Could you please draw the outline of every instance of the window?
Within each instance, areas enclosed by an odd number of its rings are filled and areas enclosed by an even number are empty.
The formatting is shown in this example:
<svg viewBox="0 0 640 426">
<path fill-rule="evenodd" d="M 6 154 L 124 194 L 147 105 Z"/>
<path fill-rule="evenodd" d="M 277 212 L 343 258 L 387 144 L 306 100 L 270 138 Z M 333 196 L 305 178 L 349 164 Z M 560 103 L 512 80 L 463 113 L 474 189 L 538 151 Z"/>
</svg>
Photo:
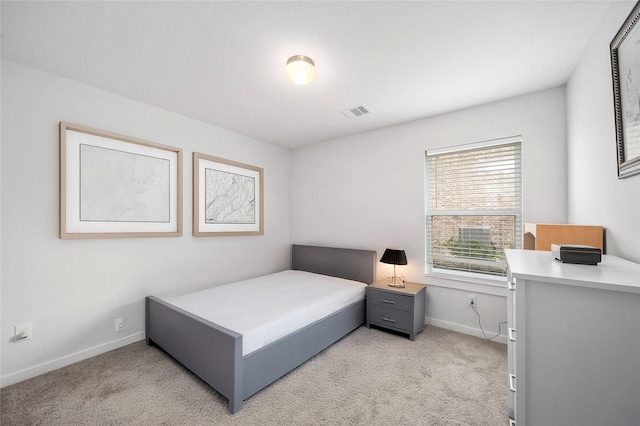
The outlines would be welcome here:
<svg viewBox="0 0 640 426">
<path fill-rule="evenodd" d="M 505 248 L 520 248 L 522 223 L 521 137 L 508 138 L 444 149 L 426 151 L 426 233 L 427 273 L 440 272 L 450 273 L 454 271 L 495 276 L 506 276 Z"/>
</svg>

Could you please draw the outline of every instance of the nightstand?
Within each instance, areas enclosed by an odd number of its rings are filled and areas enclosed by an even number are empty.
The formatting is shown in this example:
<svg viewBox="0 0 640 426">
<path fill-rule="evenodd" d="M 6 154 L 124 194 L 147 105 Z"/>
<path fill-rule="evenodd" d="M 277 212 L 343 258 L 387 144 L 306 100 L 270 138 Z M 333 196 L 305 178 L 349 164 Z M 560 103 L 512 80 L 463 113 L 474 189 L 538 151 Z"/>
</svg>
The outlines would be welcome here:
<svg viewBox="0 0 640 426">
<path fill-rule="evenodd" d="M 366 317 L 366 325 L 368 329 L 372 325 L 409 334 L 409 338 L 413 341 L 416 335 L 421 332 L 425 324 L 426 285 L 416 283 L 406 282 L 404 288 L 392 287 L 388 285 L 390 279 L 384 279 L 371 284 L 367 288 Z"/>
</svg>

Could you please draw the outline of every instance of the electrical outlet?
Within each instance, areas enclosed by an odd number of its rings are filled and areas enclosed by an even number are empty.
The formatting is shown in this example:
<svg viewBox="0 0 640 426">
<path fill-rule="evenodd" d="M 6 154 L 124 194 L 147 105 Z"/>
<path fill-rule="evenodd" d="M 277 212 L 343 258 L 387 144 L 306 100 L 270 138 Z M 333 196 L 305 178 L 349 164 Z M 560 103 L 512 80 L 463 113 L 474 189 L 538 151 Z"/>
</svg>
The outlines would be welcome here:
<svg viewBox="0 0 640 426">
<path fill-rule="evenodd" d="M 468 302 L 467 306 L 470 307 L 474 308 L 477 307 L 477 302 L 476 295 L 473 295 L 469 294 L 468 297 Z"/>
<path fill-rule="evenodd" d="M 33 333 L 32 323 L 24 323 L 26 324 L 16 325 L 14 331 L 14 342 L 20 342 L 32 339 L 32 331 Z"/>
<path fill-rule="evenodd" d="M 122 318 L 118 318 L 116 319 L 115 320 L 115 330 L 116 332 L 120 332 L 123 331 L 124 327 L 124 319 Z"/>
</svg>

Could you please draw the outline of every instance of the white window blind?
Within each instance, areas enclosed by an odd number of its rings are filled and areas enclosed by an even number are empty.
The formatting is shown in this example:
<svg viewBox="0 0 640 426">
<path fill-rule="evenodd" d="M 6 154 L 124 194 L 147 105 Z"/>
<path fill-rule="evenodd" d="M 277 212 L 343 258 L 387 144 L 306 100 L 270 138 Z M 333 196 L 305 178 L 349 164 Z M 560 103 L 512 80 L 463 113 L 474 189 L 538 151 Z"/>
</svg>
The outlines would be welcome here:
<svg viewBox="0 0 640 426">
<path fill-rule="evenodd" d="M 503 248 L 521 248 L 522 210 L 521 146 L 520 136 L 441 150 L 426 151 L 426 233 L 427 273 L 442 271 L 459 271 L 500 276 L 506 276 L 506 265 Z"/>
</svg>

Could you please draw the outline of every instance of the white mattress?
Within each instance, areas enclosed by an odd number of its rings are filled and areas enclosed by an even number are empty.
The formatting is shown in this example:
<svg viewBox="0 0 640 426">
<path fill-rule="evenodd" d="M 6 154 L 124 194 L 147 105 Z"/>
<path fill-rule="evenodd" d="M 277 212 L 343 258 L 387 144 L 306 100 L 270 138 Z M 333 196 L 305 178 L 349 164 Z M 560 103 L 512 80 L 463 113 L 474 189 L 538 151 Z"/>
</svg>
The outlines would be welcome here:
<svg viewBox="0 0 640 426">
<path fill-rule="evenodd" d="M 290 270 L 181 295 L 159 298 L 202 318 L 241 334 L 243 338 L 243 357 L 273 342 L 364 298 L 366 285 L 359 282 L 300 271 Z"/>
</svg>

